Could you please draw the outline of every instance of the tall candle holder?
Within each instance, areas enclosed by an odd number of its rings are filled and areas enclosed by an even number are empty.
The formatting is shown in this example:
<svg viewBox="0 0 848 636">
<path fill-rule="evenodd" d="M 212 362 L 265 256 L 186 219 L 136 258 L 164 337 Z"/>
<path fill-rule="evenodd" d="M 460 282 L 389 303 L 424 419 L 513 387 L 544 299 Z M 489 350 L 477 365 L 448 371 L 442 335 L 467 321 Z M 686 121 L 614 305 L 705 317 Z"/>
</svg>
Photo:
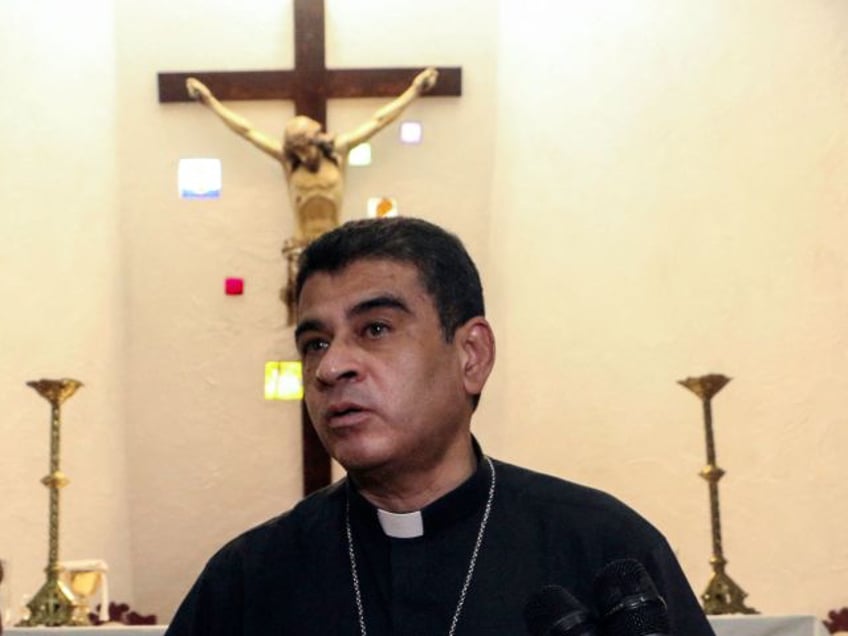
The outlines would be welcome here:
<svg viewBox="0 0 848 636">
<path fill-rule="evenodd" d="M 718 482 L 726 472 L 717 466 L 712 420 L 711 400 L 731 379 L 719 374 L 709 374 L 699 377 L 690 377 L 677 382 L 699 397 L 702 401 L 706 441 L 706 451 L 707 465 L 698 473 L 708 482 L 709 491 L 713 554 L 710 560 L 713 572 L 706 589 L 701 596 L 706 614 L 711 615 L 740 613 L 747 614 L 757 614 L 757 610 L 747 607 L 744 602 L 747 593 L 726 574 L 725 567 L 727 563 L 723 553 L 719 501 Z"/>
<path fill-rule="evenodd" d="M 73 614 L 77 604 L 72 592 L 60 578 L 63 569 L 59 562 L 59 498 L 60 490 L 69 484 L 69 480 L 60 469 L 61 405 L 76 392 L 83 384 L 76 380 L 66 378 L 57 380 L 44 379 L 26 382 L 51 404 L 50 454 L 50 473 L 40 481 L 49 489 L 49 541 L 48 564 L 45 570 L 47 580 L 28 604 L 30 616 L 21 622 L 21 626 L 59 626 L 79 624 L 83 622 Z"/>
</svg>

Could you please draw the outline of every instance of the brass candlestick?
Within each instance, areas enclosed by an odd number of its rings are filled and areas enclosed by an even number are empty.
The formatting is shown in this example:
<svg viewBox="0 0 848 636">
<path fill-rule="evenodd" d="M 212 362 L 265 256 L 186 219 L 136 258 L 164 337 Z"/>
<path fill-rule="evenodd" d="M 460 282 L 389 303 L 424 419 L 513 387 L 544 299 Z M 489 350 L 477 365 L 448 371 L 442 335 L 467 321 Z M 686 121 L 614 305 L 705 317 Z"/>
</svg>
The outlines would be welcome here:
<svg viewBox="0 0 848 636">
<path fill-rule="evenodd" d="M 45 569 L 47 580 L 28 604 L 30 616 L 19 624 L 23 626 L 59 626 L 81 624 L 80 620 L 73 616 L 77 604 L 72 592 L 60 578 L 63 569 L 59 564 L 59 491 L 70 482 L 60 469 L 60 437 L 61 423 L 60 410 L 61 404 L 75 393 L 82 383 L 72 379 L 55 380 L 43 379 L 26 383 L 51 403 L 50 464 L 50 473 L 40 481 L 50 490 L 49 517 L 49 541 L 48 564 Z"/>
<path fill-rule="evenodd" d="M 682 380 L 678 382 L 697 395 L 702 400 L 705 429 L 707 466 L 698 473 L 708 482 L 709 489 L 713 555 L 710 560 L 713 573 L 705 591 L 701 596 L 706 614 L 712 615 L 737 613 L 754 614 L 759 612 L 743 604 L 747 593 L 725 573 L 726 560 L 723 554 L 718 487 L 718 482 L 725 472 L 717 466 L 712 421 L 711 400 L 731 379 L 719 374 L 710 374 L 704 376 Z"/>
</svg>

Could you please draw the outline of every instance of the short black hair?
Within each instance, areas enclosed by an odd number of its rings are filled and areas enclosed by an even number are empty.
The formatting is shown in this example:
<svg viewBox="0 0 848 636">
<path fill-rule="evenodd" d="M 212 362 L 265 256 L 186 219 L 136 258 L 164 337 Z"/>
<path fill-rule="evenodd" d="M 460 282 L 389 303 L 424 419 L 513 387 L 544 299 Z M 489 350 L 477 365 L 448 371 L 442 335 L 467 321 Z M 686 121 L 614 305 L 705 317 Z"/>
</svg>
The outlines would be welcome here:
<svg viewBox="0 0 848 636">
<path fill-rule="evenodd" d="M 446 341 L 451 342 L 457 329 L 473 317 L 485 315 L 482 287 L 478 271 L 460 239 L 455 235 L 428 221 L 410 217 L 394 217 L 379 219 L 362 219 L 348 222 L 320 236 L 305 248 L 299 259 L 294 297 L 299 301 L 304 284 L 310 276 L 318 272 L 336 272 L 359 260 L 391 260 L 414 265 L 418 271 L 422 285 L 433 300 Z"/>
</svg>

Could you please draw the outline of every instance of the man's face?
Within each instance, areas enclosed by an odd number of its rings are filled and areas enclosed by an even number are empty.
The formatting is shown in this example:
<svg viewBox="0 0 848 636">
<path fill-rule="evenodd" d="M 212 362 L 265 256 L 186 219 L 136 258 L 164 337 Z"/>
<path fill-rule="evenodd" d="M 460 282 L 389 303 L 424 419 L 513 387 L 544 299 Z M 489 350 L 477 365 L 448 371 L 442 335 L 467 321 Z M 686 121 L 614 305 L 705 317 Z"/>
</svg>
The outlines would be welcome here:
<svg viewBox="0 0 848 636">
<path fill-rule="evenodd" d="M 421 284 L 415 266 L 388 260 L 360 260 L 335 273 L 318 272 L 308 278 L 299 296 L 296 341 L 302 357 L 306 405 L 317 432 L 329 453 L 349 470 L 395 469 L 402 470 L 435 468 L 447 454 L 467 444 L 471 407 L 463 374 L 463 352 L 458 338 L 446 343 L 434 303 Z"/>
</svg>

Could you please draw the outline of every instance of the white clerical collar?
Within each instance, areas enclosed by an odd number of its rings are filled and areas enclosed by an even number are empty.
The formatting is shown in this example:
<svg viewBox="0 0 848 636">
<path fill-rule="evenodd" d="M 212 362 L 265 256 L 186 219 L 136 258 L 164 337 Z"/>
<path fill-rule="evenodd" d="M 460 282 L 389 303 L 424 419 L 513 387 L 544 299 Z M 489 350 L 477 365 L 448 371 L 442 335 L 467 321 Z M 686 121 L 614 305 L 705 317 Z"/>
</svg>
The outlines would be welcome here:
<svg viewBox="0 0 848 636">
<path fill-rule="evenodd" d="M 387 511 L 381 509 L 377 509 L 379 522 L 385 534 L 390 537 L 394 538 L 407 539 L 421 537 L 424 533 L 422 512 L 418 511 L 407 513 L 395 513 Z"/>
</svg>

